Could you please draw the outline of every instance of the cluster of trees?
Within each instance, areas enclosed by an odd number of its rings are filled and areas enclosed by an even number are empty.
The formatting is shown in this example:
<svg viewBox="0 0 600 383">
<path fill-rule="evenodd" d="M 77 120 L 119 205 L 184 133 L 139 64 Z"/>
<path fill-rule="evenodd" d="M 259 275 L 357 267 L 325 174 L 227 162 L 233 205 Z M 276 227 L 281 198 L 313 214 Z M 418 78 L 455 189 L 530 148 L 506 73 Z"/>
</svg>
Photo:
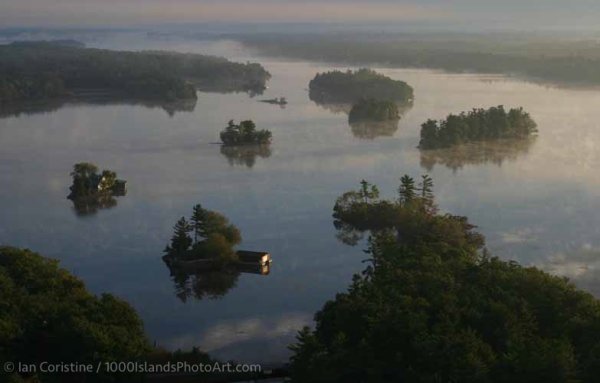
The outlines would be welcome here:
<svg viewBox="0 0 600 383">
<path fill-rule="evenodd" d="M 208 91 L 241 91 L 261 94 L 270 75 L 261 65 L 254 63 L 234 63 L 222 58 L 201 55 L 151 51 L 137 52 L 126 52 L 84 48 L 75 45 L 46 42 L 19 42 L 0 47 L 0 104 L 10 102 L 49 99 L 58 97 L 77 96 L 79 90 L 86 89 L 104 90 L 112 95 L 147 100 L 171 101 L 196 98 L 196 88 Z"/>
<path fill-rule="evenodd" d="M 269 55 L 341 63 L 352 65 L 383 65 L 393 67 L 440 69 L 453 72 L 499 73 L 522 76 L 538 80 L 581 85 L 600 84 L 600 56 L 595 42 L 591 39 L 577 41 L 573 39 L 527 39 L 522 36 L 467 36 L 427 35 L 417 36 L 409 34 L 391 35 L 372 35 L 364 34 L 320 34 L 296 35 L 270 35 L 238 36 L 244 43 Z"/>
<path fill-rule="evenodd" d="M 164 249 L 166 259 L 181 260 L 197 260 L 202 259 L 213 260 L 225 265 L 238 260 L 233 247 L 242 241 L 240 232 L 234 225 L 229 223 L 228 219 L 220 213 L 204 209 L 200 204 L 193 206 L 193 212 L 188 222 L 185 217 L 181 217 L 174 227 L 174 232 L 169 245 Z"/>
<path fill-rule="evenodd" d="M 370 98 L 372 99 L 362 99 L 355 104 L 353 106 L 349 114 L 349 122 L 351 123 L 361 121 L 381 121 L 398 120 L 400 117 L 399 108 L 395 102 L 387 100 L 381 100 Z"/>
<path fill-rule="evenodd" d="M 435 207 L 429 177 L 418 188 L 407 175 L 402 182 L 397 201 L 380 201 L 376 187 L 364 182 L 361 189 L 350 194 L 336 204 L 336 215 L 363 227 L 376 228 L 369 242 L 369 263 L 363 273 L 355 276 L 348 290 L 327 303 L 315 316 L 316 329 L 305 328 L 299 333 L 297 343 L 291 346 L 293 352 L 291 369 L 293 382 L 533 382 L 595 382 L 600 368 L 600 301 L 576 288 L 564 278 L 554 277 L 535 268 L 527 268 L 491 257 L 484 248 L 484 241 L 467 219 L 439 213 Z M 377 206 L 385 204 L 394 208 L 382 217 Z"/>
<path fill-rule="evenodd" d="M 96 196 L 100 194 L 105 195 L 123 195 L 125 181 L 117 179 L 117 175 L 114 171 L 108 170 L 103 170 L 100 174 L 98 167 L 94 164 L 85 162 L 75 164 L 71 173 L 72 181 L 70 188 L 71 194 L 67 197 L 73 200 Z"/>
<path fill-rule="evenodd" d="M 233 120 L 230 120 L 227 127 L 220 134 L 221 140 L 225 146 L 250 145 L 267 145 L 271 144 L 272 134 L 269 130 L 256 130 L 256 126 L 254 122 L 250 120 L 241 121 L 239 124 L 235 124 Z"/>
<path fill-rule="evenodd" d="M 28 250 L 0 246 L 0 361 L 7 364 L 0 371 L 0 382 L 24 383 L 53 382 L 129 382 L 197 380 L 197 375 L 166 377 L 162 374 L 136 372 L 126 373 L 109 373 L 103 368 L 92 373 L 62 372 L 9 371 L 8 363 L 39 366 L 43 362 L 53 365 L 88 364 L 96 366 L 100 363 L 111 362 L 122 363 L 137 362 L 157 365 L 161 364 L 183 362 L 194 364 L 202 363 L 214 365 L 217 361 L 195 347 L 188 351 L 169 351 L 157 346 L 152 347 L 143 329 L 143 323 L 133 308 L 126 302 L 110 294 L 94 295 L 88 292 L 83 282 L 59 266 L 58 261 L 47 258 Z M 205 381 L 215 382 L 248 380 L 266 377 L 263 373 L 244 373 L 214 372 L 202 374 Z M 211 287 L 208 294 L 218 294 L 234 281 L 218 280 L 218 287 Z"/>
<path fill-rule="evenodd" d="M 502 105 L 486 109 L 474 109 L 470 112 L 457 115 L 450 115 L 443 121 L 428 120 L 421 127 L 421 136 L 419 148 L 424 149 L 431 149 L 444 148 L 469 142 L 486 140 L 524 138 L 531 136 L 537 132 L 537 123 L 521 108 L 511 109 L 507 112 Z"/>
<path fill-rule="evenodd" d="M 371 99 L 388 100 L 404 104 L 410 104 L 414 97 L 412 87 L 402 81 L 395 80 L 369 69 L 361 69 L 356 71 L 333 71 L 325 73 L 318 73 L 309 85 L 309 93 L 310 99 L 318 103 L 354 103 L 364 99 Z"/>
<path fill-rule="evenodd" d="M 30 251 L 0 246 L 0 360 L 36 364 L 43 362 L 54 363 L 94 363 L 98 361 L 136 361 L 144 357 L 151 350 L 144 332 L 142 322 L 129 304 L 109 294 L 94 296 L 86 290 L 83 282 L 59 267 L 57 261 L 48 259 Z M 70 374 L 69 381 L 114 381 L 101 372 L 85 379 L 77 374 Z M 13 375 L 2 369 L 0 373 L 0 381 L 18 381 L 32 377 Z M 64 381 L 64 376 L 48 374 L 42 381 Z M 26 381 L 39 381 L 35 379 Z"/>
</svg>

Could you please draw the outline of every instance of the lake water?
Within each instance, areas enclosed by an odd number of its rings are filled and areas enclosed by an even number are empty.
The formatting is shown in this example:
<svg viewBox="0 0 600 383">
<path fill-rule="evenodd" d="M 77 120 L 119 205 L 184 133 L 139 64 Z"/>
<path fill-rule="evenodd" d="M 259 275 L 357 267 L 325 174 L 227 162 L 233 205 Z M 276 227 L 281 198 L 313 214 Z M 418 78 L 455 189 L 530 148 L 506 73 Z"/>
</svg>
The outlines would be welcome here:
<svg viewBox="0 0 600 383">
<path fill-rule="evenodd" d="M 352 275 L 362 269 L 364 244 L 352 248 L 337 241 L 331 215 L 335 198 L 365 179 L 378 184 L 384 195 L 393 198 L 400 176 L 429 173 L 433 177 L 438 204 L 442 210 L 468 216 L 487 237 L 490 251 L 501 258 L 512 259 L 572 278 L 575 283 L 600 297 L 600 91 L 555 88 L 497 76 L 447 74 L 428 70 L 380 69 L 384 74 L 408 82 L 415 90 L 415 106 L 406 112 L 396 131 L 349 127 L 346 115 L 317 105 L 308 99 L 307 83 L 318 72 L 332 69 L 332 65 L 254 57 L 234 43 L 150 41 L 138 37 L 130 40 L 104 40 L 92 42 L 97 46 L 127 49 L 151 48 L 216 53 L 238 60 L 259 61 L 274 75 L 263 98 L 286 96 L 290 104 L 284 109 L 238 94 L 200 94 L 195 110 L 169 115 L 165 110 L 137 105 L 67 105 L 42 113 L 0 118 L 0 243 L 26 247 L 61 261 L 62 266 L 79 276 L 94 293 L 111 292 L 131 303 L 143 318 L 150 338 L 170 349 L 198 346 L 218 357 L 258 362 L 282 362 L 289 356 L 286 348 L 299 328 L 312 323 L 312 316 L 323 304 L 349 285 Z M 196 202 L 224 214 L 243 231 L 242 249 L 270 251 L 274 260 L 270 275 L 241 274 L 222 299 L 178 299 L 169 271 L 160 258 L 177 219 L 189 213 Z M 490 145 L 421 156 L 417 147 L 420 124 L 428 118 L 443 118 L 449 113 L 503 104 L 507 107 L 523 106 L 539 124 L 539 137 L 532 143 Z M 84 216 L 76 214 L 67 198 L 72 164 L 87 160 L 114 171 L 128 181 L 128 195 L 117 200 L 117 206 Z M 232 153 L 243 159 L 229 159 L 216 144 L 219 132 L 229 119 L 251 119 L 274 134 L 271 152 L 248 159 L 248 153 Z"/>
</svg>

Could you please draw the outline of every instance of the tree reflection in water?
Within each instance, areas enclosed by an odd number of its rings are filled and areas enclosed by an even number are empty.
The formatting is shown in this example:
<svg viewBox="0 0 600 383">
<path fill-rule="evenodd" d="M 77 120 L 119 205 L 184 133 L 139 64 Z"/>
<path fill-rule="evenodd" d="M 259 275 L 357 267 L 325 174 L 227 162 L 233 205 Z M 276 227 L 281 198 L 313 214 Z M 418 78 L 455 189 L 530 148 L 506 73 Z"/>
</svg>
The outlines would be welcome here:
<svg viewBox="0 0 600 383">
<path fill-rule="evenodd" d="M 99 210 L 112 208 L 117 205 L 117 201 L 112 195 L 108 194 L 99 194 L 92 196 L 72 199 L 73 207 L 75 211 L 78 216 L 86 216 L 96 214 Z"/>
<path fill-rule="evenodd" d="M 400 119 L 393 119 L 395 120 L 381 121 L 375 121 L 365 120 L 353 122 L 348 122 L 354 137 L 361 139 L 367 139 L 371 140 L 380 137 L 392 137 L 397 131 L 399 127 L 399 123 Z M 321 103 L 313 100 L 318 106 L 335 114 L 342 114 L 349 115 L 352 108 L 352 104 L 331 103 Z M 398 105 L 398 110 L 401 117 L 412 108 L 413 104 L 411 103 L 405 105 Z"/>
<path fill-rule="evenodd" d="M 65 106 L 76 105 L 98 105 L 105 106 L 120 105 L 141 106 L 152 109 L 155 108 L 162 108 L 171 118 L 178 112 L 191 112 L 195 110 L 197 100 L 193 99 L 166 102 L 147 100 L 139 100 L 128 98 L 108 96 L 83 96 L 83 97 L 59 99 L 57 100 L 47 100 L 36 102 L 23 102 L 0 105 L 0 118 L 17 117 L 24 115 L 31 115 L 55 112 Z"/>
<path fill-rule="evenodd" d="M 425 150 L 420 150 L 420 165 L 428 171 L 430 171 L 437 165 L 443 165 L 455 172 L 467 165 L 481 165 L 490 163 L 500 166 L 507 161 L 514 161 L 523 156 L 527 155 L 536 141 L 535 137 L 523 139 L 508 139 L 489 141 L 484 141 L 465 144 L 445 149 Z"/>
<path fill-rule="evenodd" d="M 229 146 L 222 145 L 220 150 L 223 155 L 227 158 L 230 165 L 233 166 L 244 166 L 251 168 L 254 166 L 258 157 L 265 159 L 270 157 L 272 153 L 270 147 L 267 145 L 251 145 Z"/>
<path fill-rule="evenodd" d="M 391 137 L 395 134 L 398 129 L 400 119 L 395 120 L 383 121 L 365 121 L 351 122 L 349 123 L 351 127 L 353 135 L 358 138 L 365 139 L 374 139 L 378 137 Z"/>
<path fill-rule="evenodd" d="M 198 300 L 208 299 L 212 300 L 221 298 L 237 285 L 238 278 L 243 273 L 266 275 L 270 274 L 270 264 L 260 265 L 251 265 L 235 266 L 202 270 L 203 269 L 193 269 L 182 267 L 178 267 L 166 261 L 165 262 L 170 271 L 171 278 L 174 283 L 176 296 L 184 303 L 190 298 Z"/>
</svg>

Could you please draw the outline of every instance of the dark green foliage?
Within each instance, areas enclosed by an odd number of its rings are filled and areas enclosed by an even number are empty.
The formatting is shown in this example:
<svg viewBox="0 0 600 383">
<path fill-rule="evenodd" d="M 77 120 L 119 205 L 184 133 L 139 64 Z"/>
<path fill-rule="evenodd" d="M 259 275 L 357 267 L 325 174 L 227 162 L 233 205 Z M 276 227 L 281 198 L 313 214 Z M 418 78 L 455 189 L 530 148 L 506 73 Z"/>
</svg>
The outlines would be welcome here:
<svg viewBox="0 0 600 383">
<path fill-rule="evenodd" d="M 536 122 L 522 108 L 512 109 L 507 113 L 503 106 L 486 109 L 474 109 L 470 112 L 457 115 L 450 115 L 442 121 L 429 120 L 422 125 L 420 145 L 420 149 L 431 149 L 444 148 L 468 142 L 490 140 L 520 138 L 526 138 L 538 132 Z"/>
<path fill-rule="evenodd" d="M 107 197 L 125 194 L 124 186 L 125 181 L 117 179 L 117 175 L 114 171 L 104 170 L 98 175 L 98 168 L 95 164 L 85 162 L 75 164 L 71 173 L 72 181 L 71 192 L 68 198 L 74 200 L 80 200 Z"/>
<path fill-rule="evenodd" d="M 361 99 L 358 103 L 354 104 L 349 114 L 349 119 L 350 123 L 361 121 L 379 121 L 398 120 L 400 116 L 398 107 L 396 103 L 392 101 L 371 99 Z"/>
<path fill-rule="evenodd" d="M 83 48 L 75 46 L 39 42 L 37 43 L 14 43 L 0 47 L 0 104 L 17 101 L 27 101 L 79 95 L 84 90 L 104 91 L 115 95 L 147 100 L 171 101 L 196 98 L 196 88 L 208 91 L 246 91 L 256 93 L 261 93 L 271 75 L 259 64 L 249 64 L 234 63 L 222 58 L 192 54 L 147 51 L 143 52 L 124 52 Z"/>
<path fill-rule="evenodd" d="M 227 127 L 220 134 L 220 138 L 225 146 L 250 145 L 267 145 L 271 143 L 272 133 L 267 130 L 256 130 L 256 126 L 253 121 L 249 120 L 241 121 L 239 125 L 234 124 L 234 120 L 230 120 Z"/>
<path fill-rule="evenodd" d="M 418 188 L 412 177 L 405 175 L 400 180 L 398 201 L 391 201 L 379 199 L 379 192 L 376 186 L 362 180 L 360 190 L 347 192 L 337 199 L 333 210 L 334 226 L 339 230 L 338 237 L 347 244 L 354 245 L 361 239 L 363 233 L 370 232 L 374 234 L 393 233 L 397 238 L 410 243 L 421 237 L 425 238 L 429 235 L 434 238 L 439 233 L 447 231 L 457 232 L 463 230 L 469 235 L 460 239 L 469 243 L 476 248 L 482 245 L 483 239 L 479 234 L 470 232 L 475 227 L 468 223 L 464 217 L 457 217 L 448 215 L 438 216 L 432 191 L 433 183 L 428 176 L 424 176 Z M 421 233 L 424 227 L 428 228 L 425 233 Z"/>
<path fill-rule="evenodd" d="M 409 85 L 402 81 L 397 81 L 369 69 L 361 69 L 353 72 L 349 70 L 347 72 L 335 71 L 324 73 L 320 73 L 309 83 L 310 96 L 311 100 L 320 103 L 354 103 L 364 99 L 390 100 L 404 104 L 410 104 L 413 99 L 413 90 Z"/>
<path fill-rule="evenodd" d="M 356 275 L 347 292 L 339 294 L 316 314 L 316 330 L 305 329 L 299 333 L 297 343 L 292 346 L 292 377 L 294 382 L 459 382 L 503 383 L 522 382 L 596 382 L 600 364 L 600 302 L 590 295 L 577 289 L 565 279 L 549 275 L 535 268 L 527 268 L 491 257 L 482 249 L 484 241 L 465 218 L 439 214 L 427 209 L 412 208 L 388 202 L 388 206 L 396 206 L 396 219 L 378 219 L 377 215 L 366 214 L 372 220 L 364 225 L 385 229 L 374 233 L 369 246 L 370 264 L 361 275 Z M 356 201 L 355 210 L 370 211 L 385 201 L 365 203 Z M 430 192 L 431 180 L 424 177 L 417 201 Z M 336 214 L 341 213 L 338 201 Z"/>
<path fill-rule="evenodd" d="M 39 364 L 42 360 L 50 363 L 71 362 L 92 363 L 96 361 L 138 361 L 149 349 L 141 321 L 135 312 L 128 304 L 109 294 L 97 297 L 89 293 L 82 282 L 63 269 L 59 268 L 57 261 L 44 258 L 30 251 L 0 246 L 0 360 Z M 96 375 L 85 381 L 109 381 L 105 375 Z M 57 376 L 44 376 L 42 381 L 66 381 Z M 0 382 L 7 378 L 0 370 Z M 84 381 L 72 375 L 73 381 Z"/>
<path fill-rule="evenodd" d="M 201 205 L 194 206 L 192 216 L 189 223 L 183 216 L 174 227 L 174 233 L 171 239 L 170 245 L 166 246 L 165 253 L 168 260 L 181 260 L 185 261 L 203 259 L 211 259 L 217 261 L 222 265 L 237 261 L 237 257 L 232 247 L 240 243 L 242 239 L 239 230 L 233 225 L 229 223 L 228 219 L 221 214 L 216 212 L 204 209 Z M 193 232 L 193 238 L 189 235 Z"/>
</svg>

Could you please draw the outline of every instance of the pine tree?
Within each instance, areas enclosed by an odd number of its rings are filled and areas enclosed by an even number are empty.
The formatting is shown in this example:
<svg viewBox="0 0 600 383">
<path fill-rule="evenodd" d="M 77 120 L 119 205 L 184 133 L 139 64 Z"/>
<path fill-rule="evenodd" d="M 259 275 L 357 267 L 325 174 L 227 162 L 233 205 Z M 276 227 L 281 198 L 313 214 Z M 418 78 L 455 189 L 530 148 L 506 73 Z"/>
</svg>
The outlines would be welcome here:
<svg viewBox="0 0 600 383">
<path fill-rule="evenodd" d="M 198 244 L 198 238 L 203 236 L 201 235 L 205 230 L 205 226 L 206 210 L 202 208 L 202 207 L 199 203 L 193 207 L 193 212 L 191 218 L 191 224 L 194 235 L 194 244 Z"/>
<path fill-rule="evenodd" d="M 414 199 L 416 195 L 416 191 L 414 179 L 408 175 L 404 175 L 400 180 L 400 186 L 398 190 L 399 196 L 399 202 L 404 205 L 410 204 Z"/>
<path fill-rule="evenodd" d="M 419 185 L 420 196 L 422 200 L 423 206 L 426 212 L 432 214 L 436 212 L 436 208 L 434 203 L 434 199 L 433 186 L 434 186 L 432 178 L 428 175 L 422 175 L 422 180 Z"/>
<path fill-rule="evenodd" d="M 171 243 L 167 250 L 170 255 L 177 256 L 183 256 L 189 249 L 192 244 L 192 240 L 188 234 L 192 229 L 190 225 L 185 218 L 186 217 L 181 217 L 174 227 L 174 233 L 171 239 Z"/>
</svg>

